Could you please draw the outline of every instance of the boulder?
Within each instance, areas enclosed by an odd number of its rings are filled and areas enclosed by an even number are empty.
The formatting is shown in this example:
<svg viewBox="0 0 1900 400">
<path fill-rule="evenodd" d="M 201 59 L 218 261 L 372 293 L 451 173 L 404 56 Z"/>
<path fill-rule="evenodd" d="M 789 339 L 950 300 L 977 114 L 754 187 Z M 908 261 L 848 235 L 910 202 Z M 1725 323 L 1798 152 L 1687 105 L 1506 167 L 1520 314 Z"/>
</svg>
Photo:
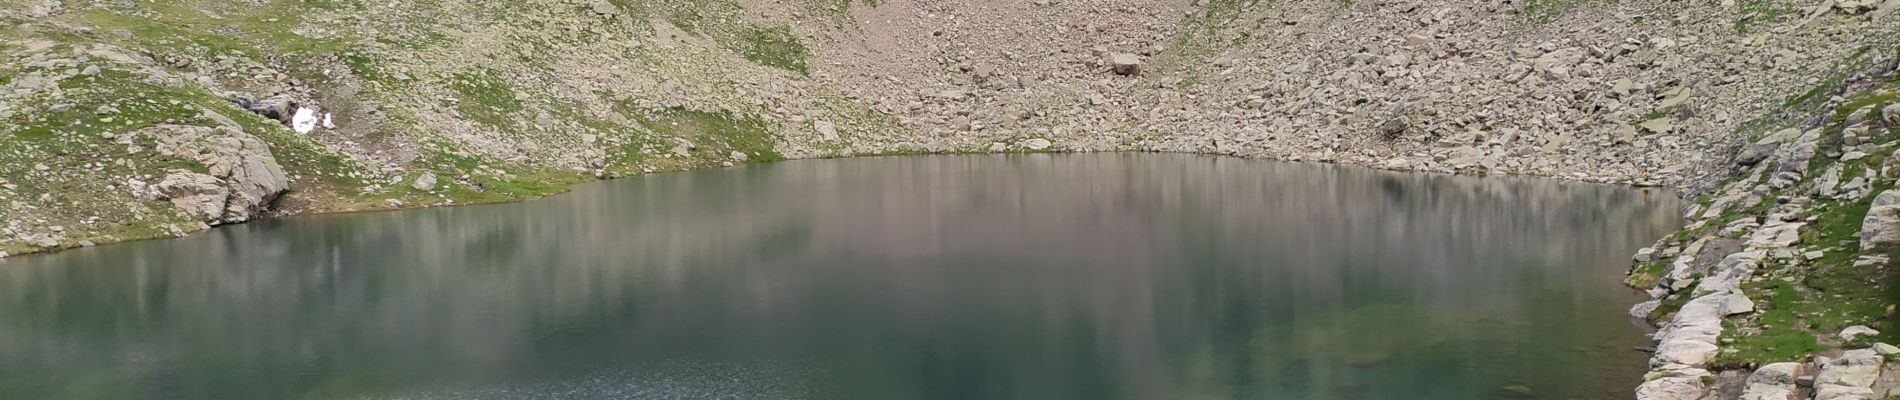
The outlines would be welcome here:
<svg viewBox="0 0 1900 400">
<path fill-rule="evenodd" d="M 621 13 L 619 8 L 612 3 L 606 0 L 593 0 L 590 5 L 591 10 L 598 15 L 611 18 Z"/>
<path fill-rule="evenodd" d="M 1668 133 L 1673 127 L 1673 123 L 1667 116 L 1646 121 L 1639 124 L 1640 128 L 1645 131 L 1654 134 Z"/>
<path fill-rule="evenodd" d="M 1793 172 L 1799 175 L 1805 175 L 1810 161 L 1815 154 L 1818 146 L 1819 129 L 1803 132 L 1779 149 L 1777 156 L 1777 172 Z"/>
<path fill-rule="evenodd" d="M 26 234 L 19 237 L 20 241 L 31 246 L 41 248 L 57 248 L 61 243 L 62 235 L 55 233 L 45 233 L 41 234 Z"/>
<path fill-rule="evenodd" d="M 1728 296 L 1727 301 L 1723 304 L 1722 315 L 1727 316 L 1750 313 L 1755 311 L 1755 304 L 1746 296 L 1741 293 L 1733 293 Z"/>
<path fill-rule="evenodd" d="M 272 154 L 267 143 L 233 127 L 214 128 L 197 126 L 161 125 L 131 133 L 131 135 L 153 137 L 158 141 L 157 150 L 164 155 L 194 160 L 207 167 L 207 175 L 221 182 L 229 196 L 219 203 L 224 209 L 215 220 L 208 218 L 206 222 L 241 222 L 254 218 L 267 209 L 280 196 L 289 190 L 289 178 Z M 202 178 L 192 177 L 194 181 L 203 182 Z M 160 192 L 164 190 L 164 182 L 160 182 Z"/>
<path fill-rule="evenodd" d="M 837 126 L 832 122 L 823 120 L 813 121 L 813 127 L 823 140 L 830 141 L 838 140 L 838 133 Z"/>
<path fill-rule="evenodd" d="M 1796 377 L 1800 375 L 1801 364 L 1792 362 L 1784 362 L 1765 365 L 1756 370 L 1746 381 L 1740 400 L 1787 400 L 1797 391 Z"/>
<path fill-rule="evenodd" d="M 1873 249 L 1877 247 L 1900 244 L 1900 190 L 1887 190 L 1879 194 L 1873 199 L 1869 209 L 1863 220 L 1859 234 L 1860 248 L 1864 251 Z"/>
<path fill-rule="evenodd" d="M 1879 331 L 1863 325 L 1856 325 L 1854 326 L 1850 326 L 1844 329 L 1839 333 L 1839 337 L 1843 340 L 1848 341 L 1854 341 L 1857 337 L 1865 335 L 1868 336 L 1874 335 L 1878 335 Z"/>
<path fill-rule="evenodd" d="M 1703 379 L 1714 377 L 1705 370 L 1689 368 L 1664 371 L 1652 374 L 1653 378 L 1647 380 L 1637 388 L 1635 397 L 1639 400 L 1698 400 L 1704 398 L 1708 391 L 1708 385 Z"/>
<path fill-rule="evenodd" d="M 1573 47 L 1561 49 L 1544 54 L 1533 60 L 1532 66 L 1535 71 L 1544 74 L 1547 78 L 1558 79 L 1570 76 L 1572 68 L 1581 63 L 1586 55 L 1585 51 L 1580 48 Z"/>
<path fill-rule="evenodd" d="M 1379 129 L 1384 138 L 1389 139 L 1394 139 L 1403 135 L 1408 129 L 1408 125 L 1405 121 L 1395 118 L 1386 121 L 1380 124 Z"/>
<path fill-rule="evenodd" d="M 1136 75 L 1141 72 L 1142 62 L 1139 56 L 1127 53 L 1115 53 L 1110 58 L 1110 64 L 1114 72 L 1121 75 Z"/>
<path fill-rule="evenodd" d="M 416 190 L 423 191 L 429 191 L 433 190 L 438 182 L 437 176 L 431 172 L 425 172 L 412 181 L 410 186 Z"/>
<path fill-rule="evenodd" d="M 1728 293 L 1717 293 L 1696 298 L 1681 307 L 1674 318 L 1660 329 L 1654 336 L 1658 342 L 1657 351 L 1652 360 L 1652 364 L 1701 367 L 1718 354 L 1720 350 L 1715 343 L 1723 329 L 1721 322 L 1723 316 L 1720 312 L 1727 301 Z"/>
<path fill-rule="evenodd" d="M 1815 400 L 1861 400 L 1879 398 L 1873 394 L 1871 387 L 1879 375 L 1884 358 L 1873 350 L 1867 349 L 1849 350 L 1838 358 L 1826 362 L 1814 379 Z"/>
<path fill-rule="evenodd" d="M 223 215 L 230 192 L 219 178 L 205 174 L 181 170 L 172 172 L 153 186 L 160 199 L 169 201 L 178 209 L 201 220 L 210 221 L 219 220 Z"/>
<path fill-rule="evenodd" d="M 265 117 L 277 120 L 285 124 L 291 124 L 296 108 L 294 102 L 287 96 L 275 96 L 255 101 L 244 94 L 232 99 L 232 103 L 239 107 Z"/>
<path fill-rule="evenodd" d="M 1047 139 L 1039 138 L 1034 138 L 1023 142 L 1023 146 L 1028 149 L 1037 151 L 1046 150 L 1052 147 L 1053 143 Z"/>
</svg>

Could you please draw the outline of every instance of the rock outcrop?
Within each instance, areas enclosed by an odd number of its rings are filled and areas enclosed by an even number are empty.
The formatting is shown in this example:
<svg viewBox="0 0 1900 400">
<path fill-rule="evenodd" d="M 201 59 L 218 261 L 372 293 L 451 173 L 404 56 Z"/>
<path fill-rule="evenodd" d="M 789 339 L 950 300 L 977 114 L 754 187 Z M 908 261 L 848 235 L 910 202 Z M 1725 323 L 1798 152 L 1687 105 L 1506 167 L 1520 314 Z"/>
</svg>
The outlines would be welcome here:
<svg viewBox="0 0 1900 400">
<path fill-rule="evenodd" d="M 157 184 L 158 192 L 188 213 L 204 216 L 205 223 L 214 224 L 242 222 L 256 218 L 268 210 L 274 201 L 289 190 L 289 179 L 265 142 L 234 127 L 213 128 L 200 126 L 162 125 L 132 132 L 118 138 L 120 142 L 130 144 L 144 140 L 157 141 L 157 151 L 165 155 L 193 161 L 205 166 L 205 172 L 174 171 Z"/>
</svg>

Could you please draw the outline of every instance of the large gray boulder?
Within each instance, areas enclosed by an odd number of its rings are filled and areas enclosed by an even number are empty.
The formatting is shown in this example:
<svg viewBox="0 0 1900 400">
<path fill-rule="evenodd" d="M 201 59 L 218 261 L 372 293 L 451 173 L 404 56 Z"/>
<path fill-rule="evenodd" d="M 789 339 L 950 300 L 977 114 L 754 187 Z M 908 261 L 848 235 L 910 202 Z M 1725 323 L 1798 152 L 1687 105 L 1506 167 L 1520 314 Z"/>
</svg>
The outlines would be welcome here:
<svg viewBox="0 0 1900 400">
<path fill-rule="evenodd" d="M 226 202 L 230 192 L 219 178 L 204 174 L 182 170 L 174 171 L 160 180 L 154 187 L 160 199 L 169 200 L 177 209 L 202 221 L 215 221 L 223 218 Z"/>
<path fill-rule="evenodd" d="M 1816 153 L 1818 147 L 1819 129 L 1804 132 L 1782 147 L 1779 151 L 1777 157 L 1777 173 L 1786 172 L 1792 172 L 1798 175 L 1805 176 L 1811 160 Z"/>
<path fill-rule="evenodd" d="M 1871 349 L 1849 350 L 1840 357 L 1827 362 L 1815 378 L 1815 400 L 1867 400 L 1881 398 L 1872 391 L 1871 387 L 1878 378 L 1884 358 Z"/>
<path fill-rule="evenodd" d="M 1785 362 L 1765 365 L 1756 370 L 1746 381 L 1746 385 L 1740 399 L 1745 400 L 1785 400 L 1790 399 L 1797 389 L 1795 378 L 1800 375 L 1800 363 Z"/>
<path fill-rule="evenodd" d="M 1900 244 L 1900 190 L 1887 190 L 1876 196 L 1862 222 L 1861 229 L 1859 235 L 1861 250 L 1870 250 L 1878 247 Z"/>
<path fill-rule="evenodd" d="M 224 198 L 218 204 L 220 211 L 214 215 L 204 209 L 203 193 L 192 198 L 188 206 L 179 204 L 178 197 L 167 195 L 181 210 L 207 216 L 206 222 L 211 224 L 243 222 L 260 216 L 276 199 L 289 190 L 289 178 L 272 154 L 267 143 L 234 127 L 215 128 L 198 126 L 160 125 L 131 133 L 132 136 L 150 136 L 158 142 L 157 150 L 164 155 L 197 161 L 208 169 L 205 173 L 199 174 L 216 180 L 226 190 Z M 174 183 L 192 182 L 199 192 L 206 191 L 200 183 L 205 181 L 204 177 L 174 173 L 180 180 Z M 162 195 L 166 188 L 162 180 L 158 188 Z"/>
</svg>

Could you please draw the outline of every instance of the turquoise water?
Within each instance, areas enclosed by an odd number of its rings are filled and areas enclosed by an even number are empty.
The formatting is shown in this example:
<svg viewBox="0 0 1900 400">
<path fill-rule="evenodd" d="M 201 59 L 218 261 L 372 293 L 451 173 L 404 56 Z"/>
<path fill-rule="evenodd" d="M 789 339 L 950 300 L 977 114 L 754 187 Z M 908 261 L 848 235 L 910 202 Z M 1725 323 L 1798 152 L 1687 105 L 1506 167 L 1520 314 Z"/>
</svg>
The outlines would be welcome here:
<svg viewBox="0 0 1900 400">
<path fill-rule="evenodd" d="M 1642 376 L 1645 341 L 1622 311 L 1641 298 L 1617 283 L 1631 253 L 1676 227 L 1678 203 L 1666 192 L 1524 179 L 1455 177 L 1185 155 L 1103 154 L 917 157 L 798 161 L 721 170 L 661 174 L 578 186 L 572 194 L 516 204 L 293 218 L 223 228 L 184 239 L 132 243 L 0 261 L 0 398 L 225 399 L 511 399 L 515 398 L 814 399 L 1469 399 L 1502 396 L 1501 387 L 1523 384 L 1542 398 L 1626 398 Z"/>
</svg>

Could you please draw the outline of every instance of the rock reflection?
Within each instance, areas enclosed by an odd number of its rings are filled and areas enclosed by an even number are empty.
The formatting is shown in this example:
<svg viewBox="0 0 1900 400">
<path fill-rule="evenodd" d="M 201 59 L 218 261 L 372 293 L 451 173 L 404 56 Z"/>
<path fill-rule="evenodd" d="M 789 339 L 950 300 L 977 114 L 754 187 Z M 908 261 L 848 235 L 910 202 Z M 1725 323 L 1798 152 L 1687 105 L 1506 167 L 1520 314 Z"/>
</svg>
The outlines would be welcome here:
<svg viewBox="0 0 1900 400">
<path fill-rule="evenodd" d="M 788 162 L 751 168 L 658 175 L 579 187 L 573 194 L 519 204 L 305 218 L 232 227 L 187 239 L 122 245 L 0 262 L 0 398 L 248 398 L 397 396 L 444 387 L 491 386 L 695 362 L 775 365 L 804 380 L 797 395 L 762 386 L 751 398 L 1311 398 L 1466 399 L 1521 383 L 1554 398 L 1624 397 L 1640 377 L 1643 339 L 1620 316 L 1636 297 L 1616 284 L 1629 254 L 1675 227 L 1676 202 L 1667 193 L 1507 178 L 1476 179 L 1183 155 L 1115 154 L 890 158 Z"/>
</svg>

